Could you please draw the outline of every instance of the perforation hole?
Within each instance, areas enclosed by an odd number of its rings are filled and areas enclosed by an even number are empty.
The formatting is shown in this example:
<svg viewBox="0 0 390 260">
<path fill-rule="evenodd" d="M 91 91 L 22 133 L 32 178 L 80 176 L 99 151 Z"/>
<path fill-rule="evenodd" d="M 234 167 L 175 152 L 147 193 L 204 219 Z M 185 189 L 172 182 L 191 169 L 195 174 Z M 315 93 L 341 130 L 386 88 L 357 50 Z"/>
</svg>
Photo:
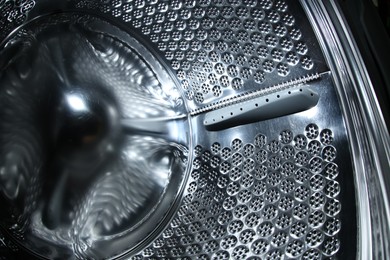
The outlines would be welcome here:
<svg viewBox="0 0 390 260">
<path fill-rule="evenodd" d="M 240 185 L 236 182 L 230 182 L 227 187 L 226 189 L 226 193 L 230 196 L 234 196 L 235 195 L 239 192 L 240 188 Z"/>
<path fill-rule="evenodd" d="M 271 142 L 267 144 L 267 150 L 273 153 L 278 153 L 280 151 L 281 147 L 281 146 L 280 142 L 276 140 L 272 140 Z"/>
<path fill-rule="evenodd" d="M 294 190 L 295 186 L 295 184 L 293 180 L 289 179 L 285 179 L 281 181 L 280 185 L 280 189 L 282 192 L 287 194 L 290 193 Z"/>
<path fill-rule="evenodd" d="M 292 131 L 288 130 L 286 130 L 282 131 L 279 135 L 279 139 L 281 143 L 286 144 L 290 143 L 293 139 L 293 135 Z M 291 93 L 290 91 L 289 93 Z"/>
<path fill-rule="evenodd" d="M 292 209 L 294 205 L 294 201 L 293 198 L 285 196 L 286 197 L 282 197 L 279 202 L 279 209 L 281 209 L 283 211 L 288 211 Z"/>
<path fill-rule="evenodd" d="M 264 179 L 267 175 L 267 167 L 264 165 L 258 165 L 255 169 L 254 173 L 254 177 L 258 180 L 260 180 Z"/>
<path fill-rule="evenodd" d="M 268 152 L 266 150 L 262 149 L 261 149 L 256 153 L 255 158 L 255 160 L 259 163 L 263 163 L 267 161 L 268 156 Z"/>
<path fill-rule="evenodd" d="M 266 240 L 262 239 L 258 239 L 253 243 L 251 248 L 252 252 L 256 255 L 263 255 L 263 254 L 267 253 L 270 248 L 269 242 Z"/>
<path fill-rule="evenodd" d="M 325 129 L 321 131 L 320 136 L 320 141 L 325 145 L 330 145 L 333 141 L 334 140 L 333 133 L 332 131 L 328 129 Z"/>
<path fill-rule="evenodd" d="M 222 249 L 228 250 L 226 249 L 233 248 L 237 243 L 237 238 L 234 236 L 228 236 L 222 239 L 220 244 Z"/>
<path fill-rule="evenodd" d="M 334 161 L 337 155 L 337 153 L 335 147 L 331 146 L 327 146 L 325 147 L 324 147 L 322 152 L 322 156 L 326 161 L 330 162 Z"/>
<path fill-rule="evenodd" d="M 261 216 L 266 220 L 271 220 L 275 218 L 278 214 L 278 212 L 277 208 L 273 205 L 266 205 L 263 210 Z"/>
<path fill-rule="evenodd" d="M 306 236 L 306 240 L 305 240 L 307 245 L 312 248 L 315 247 L 317 247 L 323 243 L 324 237 L 323 233 L 321 231 L 314 229 L 315 230 L 311 230 Z"/>
<path fill-rule="evenodd" d="M 241 178 L 243 174 L 242 169 L 235 167 L 230 170 L 229 176 L 232 181 L 237 181 Z"/>
<path fill-rule="evenodd" d="M 221 158 L 224 160 L 228 160 L 231 155 L 231 149 L 227 147 L 226 147 L 222 149 L 221 154 Z"/>
<path fill-rule="evenodd" d="M 303 222 L 298 221 L 300 222 L 296 222 L 291 226 L 290 231 L 291 238 L 292 237 L 298 239 L 304 236 L 305 236 L 306 233 L 308 228 L 307 229 L 307 225 Z"/>
<path fill-rule="evenodd" d="M 241 218 L 247 215 L 249 211 L 248 207 L 245 205 L 238 205 L 233 211 L 233 215 L 237 218 Z"/>
<path fill-rule="evenodd" d="M 264 206 L 265 204 L 264 199 L 260 197 L 253 197 L 249 204 L 249 207 L 251 211 L 256 212 L 260 211 Z"/>
<path fill-rule="evenodd" d="M 284 232 L 279 232 L 275 234 L 271 237 L 271 244 L 275 247 L 280 247 L 286 245 L 288 241 L 288 234 Z"/>
<path fill-rule="evenodd" d="M 286 256 L 290 257 L 295 258 L 299 257 L 304 251 L 304 245 L 301 241 L 297 240 L 294 240 L 289 243 L 288 244 L 286 248 Z"/>
<path fill-rule="evenodd" d="M 281 158 L 285 159 L 286 160 L 290 160 L 294 157 L 295 153 L 295 151 L 293 147 L 289 145 L 285 145 L 287 146 L 282 147 L 280 153 Z"/>
<path fill-rule="evenodd" d="M 267 260 L 282 259 L 283 253 L 279 250 L 275 249 L 270 251 L 265 255 L 265 259 Z"/>
<path fill-rule="evenodd" d="M 277 228 L 281 229 L 285 229 L 291 226 L 292 222 L 292 218 L 289 215 L 285 214 L 280 214 L 275 220 L 275 224 Z"/>
<path fill-rule="evenodd" d="M 333 236 L 337 234 L 340 231 L 341 227 L 341 223 L 339 219 L 335 218 L 331 218 L 327 220 L 324 226 L 325 226 L 324 232 L 329 236 Z"/>
<path fill-rule="evenodd" d="M 245 219 L 245 223 L 248 227 L 253 228 L 259 224 L 261 218 L 259 214 L 257 213 L 250 213 Z M 252 208 L 251 206 L 250 208 Z"/>
<path fill-rule="evenodd" d="M 298 135 L 294 137 L 294 147 L 297 149 L 303 149 L 305 148 L 307 144 L 307 140 L 305 136 L 303 135 Z"/>
<path fill-rule="evenodd" d="M 296 199 L 296 200 L 300 201 L 304 201 L 309 198 L 310 191 L 307 187 L 303 186 L 299 186 L 295 188 L 294 195 Z"/>
<path fill-rule="evenodd" d="M 257 229 L 257 233 L 260 237 L 265 238 L 269 237 L 270 236 L 274 233 L 275 229 L 274 225 L 270 222 L 264 222 L 260 224 Z"/>
<path fill-rule="evenodd" d="M 278 170 L 280 168 L 281 164 L 281 158 L 278 156 L 272 156 L 270 157 L 269 157 L 267 165 L 268 165 L 268 167 L 272 170 Z"/>
<path fill-rule="evenodd" d="M 327 196 L 331 198 L 335 198 L 340 192 L 340 186 L 338 182 L 333 180 L 329 180 L 331 181 L 328 181 L 325 187 L 324 191 Z"/>
<path fill-rule="evenodd" d="M 266 191 L 264 195 L 264 199 L 270 203 L 274 203 L 278 201 L 280 198 L 280 191 L 279 193 L 278 189 L 272 188 Z"/>
<path fill-rule="evenodd" d="M 233 260 L 234 259 L 240 260 L 243 259 L 241 260 L 247 259 L 247 254 L 249 253 L 249 249 L 245 246 L 239 246 L 235 248 L 234 249 L 232 253 Z"/>
<path fill-rule="evenodd" d="M 312 140 L 314 141 L 310 141 L 308 145 L 308 151 L 310 155 L 320 155 L 321 151 L 321 143 L 318 141 L 316 140 Z"/>
<path fill-rule="evenodd" d="M 266 177 L 266 182 L 271 186 L 275 186 L 279 184 L 281 180 L 281 174 L 278 172 L 269 172 L 267 178 Z"/>
<path fill-rule="evenodd" d="M 254 140 L 254 144 L 259 147 L 261 148 L 261 147 L 265 146 L 265 145 L 267 142 L 267 138 L 266 136 L 262 134 L 258 134 L 258 136 L 257 134 Z"/>
<path fill-rule="evenodd" d="M 243 158 L 244 158 L 241 153 L 235 153 L 232 155 L 231 162 L 233 166 L 237 166 L 241 164 L 243 162 Z"/>
<path fill-rule="evenodd" d="M 250 174 L 246 174 L 241 178 L 240 183 L 243 188 L 247 188 L 251 187 L 254 183 L 254 177 Z"/>
<path fill-rule="evenodd" d="M 299 203 L 293 209 L 293 216 L 298 219 L 303 219 L 307 216 L 308 216 L 310 211 L 309 206 L 305 204 Z"/>
<path fill-rule="evenodd" d="M 252 229 L 248 229 L 243 231 L 242 231 L 239 237 L 240 242 L 243 244 L 247 244 L 253 241 L 256 234 Z"/>
<path fill-rule="evenodd" d="M 237 202 L 235 198 L 231 197 L 227 197 L 224 201 L 222 205 L 225 210 L 231 210 L 236 206 Z"/>
<path fill-rule="evenodd" d="M 286 162 L 282 164 L 281 169 L 281 174 L 285 177 L 289 177 L 293 175 L 296 167 L 295 166 L 293 163 L 290 162 Z"/>
<path fill-rule="evenodd" d="M 249 157 L 253 156 L 255 152 L 255 148 L 254 145 L 250 144 L 246 144 L 243 149 L 245 151 L 243 152 L 245 157 Z"/>
<path fill-rule="evenodd" d="M 339 250 L 340 246 L 340 242 L 337 238 L 333 237 L 326 239 L 323 244 L 323 247 L 322 245 L 324 255 L 328 256 L 332 256 Z"/>
<path fill-rule="evenodd" d="M 224 260 L 229 259 L 230 255 L 229 252 L 221 250 L 222 251 L 219 251 L 213 254 L 212 259 L 215 260 Z M 208 251 L 212 252 L 212 250 L 208 249 L 208 246 L 207 248 L 208 250 L 206 251 L 205 249 L 206 253 Z M 206 245 L 208 245 L 207 243 Z"/>
<path fill-rule="evenodd" d="M 244 225 L 242 221 L 239 220 L 235 220 L 231 222 L 230 223 L 227 228 L 228 232 L 232 234 L 234 234 L 239 232 L 243 229 Z"/>
<path fill-rule="evenodd" d="M 310 214 L 308 218 L 308 222 L 311 228 L 317 228 L 323 225 L 325 221 L 325 214 L 321 211 L 315 211 L 311 213 Z"/>
<path fill-rule="evenodd" d="M 326 201 L 326 199 L 324 195 L 322 193 L 316 192 L 310 196 L 309 202 L 310 206 L 314 209 L 321 209 L 321 207 L 323 207 Z"/>
<path fill-rule="evenodd" d="M 324 209 L 326 214 L 332 217 L 335 217 L 340 212 L 341 208 L 341 204 L 338 200 L 334 199 L 329 199 L 325 205 Z"/>
</svg>

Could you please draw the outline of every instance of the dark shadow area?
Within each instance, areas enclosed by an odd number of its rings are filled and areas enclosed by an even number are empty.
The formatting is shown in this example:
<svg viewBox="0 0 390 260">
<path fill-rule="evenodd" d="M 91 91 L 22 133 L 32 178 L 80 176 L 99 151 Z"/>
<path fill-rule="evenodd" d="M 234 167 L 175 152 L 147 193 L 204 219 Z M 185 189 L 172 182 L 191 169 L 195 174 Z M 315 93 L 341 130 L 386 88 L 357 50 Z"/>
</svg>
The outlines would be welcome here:
<svg viewBox="0 0 390 260">
<path fill-rule="evenodd" d="M 388 128 L 390 128 L 390 109 L 389 105 L 390 101 L 390 54 L 389 50 L 390 46 L 390 0 L 338 0 L 348 24 L 352 32 L 366 66 L 371 79 Z"/>
</svg>

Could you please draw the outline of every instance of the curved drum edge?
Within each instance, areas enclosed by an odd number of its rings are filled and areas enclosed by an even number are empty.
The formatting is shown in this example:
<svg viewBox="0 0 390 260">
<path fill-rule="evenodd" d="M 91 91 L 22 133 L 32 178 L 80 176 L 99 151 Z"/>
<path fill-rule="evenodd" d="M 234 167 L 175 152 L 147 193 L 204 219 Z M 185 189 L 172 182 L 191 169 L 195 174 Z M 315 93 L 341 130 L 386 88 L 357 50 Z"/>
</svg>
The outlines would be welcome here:
<svg viewBox="0 0 390 260">
<path fill-rule="evenodd" d="M 389 241 L 390 233 L 390 206 L 389 202 L 390 194 L 390 179 L 388 174 L 390 170 L 390 141 L 389 134 L 368 73 L 353 37 L 337 4 L 334 0 L 324 1 L 312 1 L 300 0 L 316 32 L 334 76 L 335 85 L 340 99 L 350 142 L 350 149 L 353 156 L 353 162 L 355 182 L 355 191 L 357 199 L 358 213 L 358 259 L 388 259 L 390 255 Z"/>
</svg>

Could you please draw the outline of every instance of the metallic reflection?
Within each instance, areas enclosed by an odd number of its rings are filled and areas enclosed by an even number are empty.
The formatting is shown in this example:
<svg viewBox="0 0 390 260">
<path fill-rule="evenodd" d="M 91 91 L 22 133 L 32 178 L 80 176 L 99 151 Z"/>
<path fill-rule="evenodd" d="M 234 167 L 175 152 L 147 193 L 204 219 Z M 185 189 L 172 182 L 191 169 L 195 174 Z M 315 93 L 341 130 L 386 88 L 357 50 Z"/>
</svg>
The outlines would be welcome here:
<svg viewBox="0 0 390 260">
<path fill-rule="evenodd" d="M 69 106 L 75 111 L 81 112 L 82 111 L 88 110 L 88 109 L 85 103 L 85 99 L 84 101 L 83 98 L 77 95 L 71 94 L 72 95 L 68 95 L 66 98 L 67 101 Z"/>
<path fill-rule="evenodd" d="M 49 248 L 66 247 L 80 258 L 111 256 L 128 249 L 129 245 L 124 246 L 115 243 L 116 238 L 125 238 L 151 215 L 161 201 L 173 176 L 184 173 L 188 149 L 182 137 L 171 135 L 189 132 L 185 120 L 175 120 L 168 122 L 166 118 L 183 118 L 184 108 L 179 94 L 172 81 L 162 81 L 158 74 L 166 72 L 157 71 L 132 48 L 114 36 L 105 32 L 107 24 L 92 18 L 77 22 L 63 16 L 57 21 L 52 22 L 37 21 L 10 40 L 0 54 L 0 102 L 3 108 L 0 112 L 0 183 L 1 203 L 7 203 L 7 211 L 2 213 L 2 218 L 14 223 L 12 231 L 28 236 L 30 247 L 40 239 Z M 136 125 L 144 119 L 159 122 L 158 118 L 164 118 L 164 124 L 146 124 L 148 129 L 134 127 L 128 132 L 128 125 Z M 105 255 L 93 253 L 104 242 Z M 105 24 L 101 29 L 95 24 Z"/>
<path fill-rule="evenodd" d="M 128 137 L 122 153 L 107 171 L 106 170 L 93 187 L 89 189 L 88 193 L 81 203 L 83 206 L 76 212 L 76 216 L 72 225 L 74 245 L 81 257 L 85 257 L 84 248 L 88 248 L 97 240 L 103 240 L 112 235 L 128 230 L 134 222 L 140 219 L 140 212 L 150 212 L 152 205 L 146 202 L 152 199 L 158 199 L 160 192 L 167 184 L 169 178 L 173 171 L 180 171 L 184 170 L 180 159 L 175 155 L 176 147 L 172 146 L 164 140 L 155 138 L 138 136 Z"/>
</svg>

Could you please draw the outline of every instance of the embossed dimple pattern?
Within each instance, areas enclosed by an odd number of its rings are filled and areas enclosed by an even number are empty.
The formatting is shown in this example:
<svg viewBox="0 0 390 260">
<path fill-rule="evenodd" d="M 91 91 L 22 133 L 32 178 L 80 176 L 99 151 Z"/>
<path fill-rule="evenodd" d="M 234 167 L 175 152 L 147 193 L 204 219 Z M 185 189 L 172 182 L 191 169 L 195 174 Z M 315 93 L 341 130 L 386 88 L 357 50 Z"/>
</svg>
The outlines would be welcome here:
<svg viewBox="0 0 390 260">
<path fill-rule="evenodd" d="M 340 248 L 339 234 L 341 227 L 339 216 L 341 205 L 339 196 L 341 187 L 338 182 L 339 168 L 335 162 L 337 154 L 331 129 L 320 129 L 316 124 L 309 124 L 301 133 L 295 133 L 289 129 L 284 129 L 274 136 L 267 136 L 261 133 L 254 135 L 251 143 L 246 143 L 242 138 L 232 138 L 228 146 L 224 147 L 217 141 L 206 147 L 199 145 L 195 146 L 194 151 L 193 169 L 180 208 L 164 232 L 151 245 L 133 258 L 135 259 L 162 257 L 198 258 L 203 259 L 247 259 L 254 256 L 264 259 L 295 258 L 310 259 L 320 259 L 335 256 Z M 318 152 L 309 152 L 314 143 Z"/>
<path fill-rule="evenodd" d="M 35 4 L 35 0 L 10 0 L 6 1 L 2 0 L 0 2 L 0 41 L 10 33 L 13 29 L 22 24 L 26 21 L 29 12 L 34 8 Z"/>
<path fill-rule="evenodd" d="M 137 29 L 152 42 L 163 54 L 177 74 L 187 99 L 199 104 L 211 102 L 232 92 L 240 92 L 251 89 L 254 83 L 261 87 L 285 80 L 286 77 L 292 74 L 299 76 L 313 70 L 314 63 L 307 43 L 298 23 L 286 1 L 282 0 L 256 1 L 214 1 L 192 0 L 159 1 L 155 0 L 148 1 L 140 0 L 135 1 L 115 0 L 98 2 L 89 0 L 84 0 L 77 3 L 78 8 L 93 8 L 130 24 Z"/>
</svg>

